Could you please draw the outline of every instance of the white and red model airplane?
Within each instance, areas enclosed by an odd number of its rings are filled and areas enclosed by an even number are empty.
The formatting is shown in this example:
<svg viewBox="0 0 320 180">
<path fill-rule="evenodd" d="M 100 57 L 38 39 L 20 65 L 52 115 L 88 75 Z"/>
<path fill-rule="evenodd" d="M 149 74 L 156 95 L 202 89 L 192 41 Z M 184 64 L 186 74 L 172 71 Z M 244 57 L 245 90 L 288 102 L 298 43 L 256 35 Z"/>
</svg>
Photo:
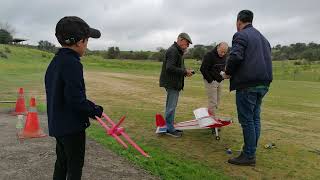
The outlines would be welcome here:
<svg viewBox="0 0 320 180">
<path fill-rule="evenodd" d="M 225 126 L 229 125 L 233 122 L 231 118 L 221 117 L 214 116 L 209 114 L 207 108 L 199 108 L 193 111 L 193 112 L 195 116 L 195 119 L 174 124 L 175 129 L 181 130 L 198 129 L 212 129 L 212 134 L 216 136 L 215 137 L 216 140 L 220 140 L 220 137 L 218 133 L 219 128 Z M 157 125 L 156 133 L 159 134 L 166 133 L 167 131 L 166 123 L 162 115 L 160 114 L 156 114 L 156 127 Z"/>
</svg>

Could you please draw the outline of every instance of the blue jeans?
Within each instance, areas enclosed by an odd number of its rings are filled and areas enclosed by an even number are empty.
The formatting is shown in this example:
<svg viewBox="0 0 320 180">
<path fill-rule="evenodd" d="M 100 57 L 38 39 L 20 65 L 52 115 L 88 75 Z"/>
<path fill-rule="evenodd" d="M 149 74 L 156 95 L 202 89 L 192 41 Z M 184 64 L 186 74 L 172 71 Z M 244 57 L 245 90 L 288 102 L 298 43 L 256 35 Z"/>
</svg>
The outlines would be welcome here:
<svg viewBox="0 0 320 180">
<path fill-rule="evenodd" d="M 236 91 L 236 102 L 239 122 L 241 125 L 243 133 L 244 145 L 242 150 L 245 155 L 250 158 L 255 156 L 257 146 L 260 135 L 261 124 L 260 123 L 260 116 L 262 100 L 265 95 L 268 91 L 268 87 L 253 87 L 245 89 Z"/>
<path fill-rule="evenodd" d="M 167 127 L 167 131 L 171 132 L 175 131 L 174 124 L 175 112 L 177 105 L 180 91 L 172 89 L 167 89 L 166 87 L 167 96 L 166 101 L 165 114 L 165 118 Z"/>
</svg>

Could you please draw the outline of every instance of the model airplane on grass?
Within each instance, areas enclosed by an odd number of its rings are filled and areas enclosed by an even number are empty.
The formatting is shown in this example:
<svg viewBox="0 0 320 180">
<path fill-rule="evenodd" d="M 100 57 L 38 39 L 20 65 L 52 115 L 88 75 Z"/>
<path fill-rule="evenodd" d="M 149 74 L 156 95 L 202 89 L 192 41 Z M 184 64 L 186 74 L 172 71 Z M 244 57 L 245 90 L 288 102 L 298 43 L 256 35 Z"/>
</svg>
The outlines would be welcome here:
<svg viewBox="0 0 320 180">
<path fill-rule="evenodd" d="M 174 124 L 175 129 L 181 130 L 198 129 L 210 129 L 212 130 L 212 134 L 215 135 L 215 140 L 220 140 L 219 132 L 219 128 L 221 127 L 230 125 L 232 122 L 231 118 L 221 117 L 210 115 L 207 108 L 199 108 L 193 111 L 196 118 L 195 119 Z M 156 114 L 156 127 L 157 125 L 156 133 L 158 134 L 162 134 L 167 132 L 167 129 L 165 120 L 161 114 Z"/>
</svg>

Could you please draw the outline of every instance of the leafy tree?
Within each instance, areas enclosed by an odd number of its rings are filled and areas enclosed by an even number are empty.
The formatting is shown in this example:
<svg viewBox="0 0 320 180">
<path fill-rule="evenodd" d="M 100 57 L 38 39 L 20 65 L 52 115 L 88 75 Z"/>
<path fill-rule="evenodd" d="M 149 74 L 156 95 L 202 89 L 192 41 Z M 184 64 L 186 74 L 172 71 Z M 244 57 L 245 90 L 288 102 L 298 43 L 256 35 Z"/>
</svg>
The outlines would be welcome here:
<svg viewBox="0 0 320 180">
<path fill-rule="evenodd" d="M 215 43 L 213 43 L 209 45 L 204 45 L 198 44 L 193 47 L 194 48 L 189 48 L 187 52 L 185 53 L 184 57 L 187 59 L 193 59 L 202 60 L 203 56 L 209 51 L 210 51 L 215 48 L 217 44 Z"/>
<path fill-rule="evenodd" d="M 13 38 L 10 32 L 4 29 L 0 29 L 0 44 L 7 44 L 11 43 Z"/>
<path fill-rule="evenodd" d="M 302 54 L 303 59 L 306 59 L 310 61 L 315 61 L 320 60 L 320 49 L 315 49 L 317 50 L 311 49 L 307 49 L 309 50 L 304 51 Z"/>
<path fill-rule="evenodd" d="M 278 44 L 273 48 L 276 50 L 280 50 L 281 49 L 281 45 L 279 44 Z"/>
<path fill-rule="evenodd" d="M 8 23 L 1 23 L 0 21 L 0 44 L 9 44 L 11 43 L 13 38 L 13 34 L 15 33 L 15 29 Z"/>
<path fill-rule="evenodd" d="M 192 52 L 192 57 L 198 60 L 201 60 L 207 51 L 207 50 L 204 45 L 195 45 Z"/>
<path fill-rule="evenodd" d="M 302 43 L 297 43 L 288 45 L 290 46 L 286 46 L 276 45 L 276 46 L 272 48 L 272 56 L 273 60 L 293 60 L 304 59 L 308 61 L 315 61 L 320 60 L 320 44 L 319 44 L 312 42 L 308 44 Z"/>
<path fill-rule="evenodd" d="M 145 51 L 138 51 L 133 53 L 134 57 L 133 55 L 132 59 L 139 60 L 144 60 L 148 59 L 149 55 L 149 53 Z"/>
<path fill-rule="evenodd" d="M 313 42 L 310 42 L 308 45 L 309 48 L 320 48 L 320 44 L 317 44 Z"/>
<path fill-rule="evenodd" d="M 56 48 L 54 44 L 46 40 L 42 40 L 38 42 L 38 49 L 47 51 L 54 52 L 56 51 Z"/>
<path fill-rule="evenodd" d="M 109 59 L 114 59 L 119 58 L 120 54 L 120 50 L 119 47 L 109 47 L 107 52 L 107 56 L 105 56 Z"/>
<path fill-rule="evenodd" d="M 160 47 L 156 49 L 158 50 L 158 51 L 152 54 L 149 58 L 149 59 L 156 60 L 162 62 L 164 61 L 165 57 L 166 49 L 165 49 L 161 47 Z"/>
</svg>

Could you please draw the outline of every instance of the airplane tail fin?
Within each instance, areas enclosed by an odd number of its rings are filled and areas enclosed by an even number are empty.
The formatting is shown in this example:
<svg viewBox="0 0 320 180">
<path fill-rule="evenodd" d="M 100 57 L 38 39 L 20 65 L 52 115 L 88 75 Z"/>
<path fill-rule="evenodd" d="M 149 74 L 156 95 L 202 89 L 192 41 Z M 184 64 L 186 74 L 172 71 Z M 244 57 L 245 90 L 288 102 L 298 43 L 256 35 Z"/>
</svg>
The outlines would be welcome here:
<svg viewBox="0 0 320 180">
<path fill-rule="evenodd" d="M 157 127 L 161 127 L 166 125 L 166 123 L 163 116 L 161 114 L 157 113 L 155 117 L 156 119 L 156 125 Z"/>
<path fill-rule="evenodd" d="M 157 126 L 156 132 L 157 134 L 164 133 L 167 131 L 165 119 L 164 118 L 161 114 L 157 113 L 155 116 L 156 122 L 156 128 Z"/>
</svg>

